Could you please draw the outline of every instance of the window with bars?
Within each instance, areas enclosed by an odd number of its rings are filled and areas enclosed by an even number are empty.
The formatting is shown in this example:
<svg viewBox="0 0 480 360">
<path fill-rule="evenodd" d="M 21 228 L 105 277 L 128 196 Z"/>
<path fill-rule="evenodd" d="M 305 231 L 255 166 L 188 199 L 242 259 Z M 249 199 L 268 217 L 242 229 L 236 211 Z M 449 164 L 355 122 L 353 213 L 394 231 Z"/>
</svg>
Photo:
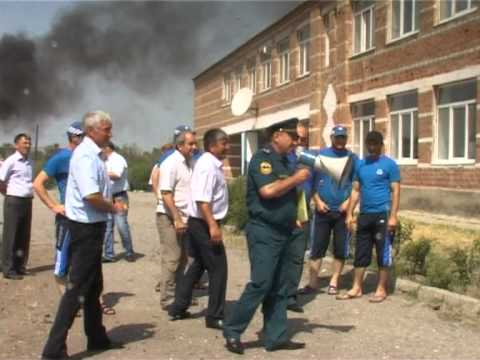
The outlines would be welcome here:
<svg viewBox="0 0 480 360">
<path fill-rule="evenodd" d="M 369 50 L 374 47 L 374 17 L 375 1 L 358 1 L 353 4 L 354 8 L 354 27 L 353 25 L 354 33 L 354 42 L 353 54 L 358 54 Z"/>
<path fill-rule="evenodd" d="M 374 129 L 374 119 L 375 105 L 374 101 L 364 101 L 366 102 L 355 103 L 351 105 L 351 109 L 353 121 L 353 151 L 361 158 L 365 157 L 368 153 L 365 143 L 366 136 L 368 132 Z"/>
<path fill-rule="evenodd" d="M 394 39 L 409 35 L 410 34 L 416 32 L 419 28 L 419 14 L 420 0 L 396 0 L 392 2 L 392 19 L 391 38 Z"/>
<path fill-rule="evenodd" d="M 471 80 L 440 86 L 437 90 L 437 129 L 436 133 L 437 155 L 437 160 L 442 161 L 450 161 L 455 162 L 476 159 L 476 95 L 476 80 Z"/>
<path fill-rule="evenodd" d="M 418 159 L 418 124 L 417 91 L 389 96 L 390 116 L 390 153 L 392 157 L 400 161 L 405 161 Z"/>
</svg>

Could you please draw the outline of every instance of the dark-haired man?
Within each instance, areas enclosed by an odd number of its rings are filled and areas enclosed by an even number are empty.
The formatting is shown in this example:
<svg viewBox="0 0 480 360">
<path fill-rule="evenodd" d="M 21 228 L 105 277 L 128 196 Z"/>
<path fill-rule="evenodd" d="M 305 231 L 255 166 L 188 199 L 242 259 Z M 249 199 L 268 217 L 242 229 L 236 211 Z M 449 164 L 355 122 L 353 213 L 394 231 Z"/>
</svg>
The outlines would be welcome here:
<svg viewBox="0 0 480 360">
<path fill-rule="evenodd" d="M 189 260 L 184 271 L 178 273 L 175 295 L 175 300 L 170 309 L 169 314 L 173 320 L 183 319 L 189 315 L 187 310 L 191 302 L 193 286 L 205 269 L 209 277 L 209 299 L 206 317 L 206 327 L 218 329 L 223 328 L 227 275 L 227 261 L 220 222 L 224 219 L 228 211 L 228 189 L 223 170 L 223 162 L 229 150 L 229 141 L 228 136 L 222 129 L 210 129 L 203 136 L 204 152 L 196 162 L 191 179 L 191 195 L 188 208 L 188 215 L 187 234 L 189 243 L 188 250 Z"/>
<path fill-rule="evenodd" d="M 400 171 L 395 161 L 382 154 L 383 146 L 383 135 L 377 131 L 372 131 L 367 134 L 366 144 L 369 155 L 360 161 L 353 181 L 351 199 L 347 213 L 346 222 L 350 232 L 353 228 L 354 222 L 353 212 L 360 199 L 360 213 L 357 220 L 356 245 L 354 265 L 355 269 L 353 286 L 348 292 L 338 295 L 336 299 L 345 300 L 359 298 L 363 293 L 363 281 L 365 270 L 371 263 L 373 246 L 376 246 L 377 262 L 379 269 L 379 277 L 376 291 L 369 301 L 373 303 L 383 302 L 387 296 L 388 269 L 392 264 L 392 241 L 398 222 L 398 213 L 400 197 Z"/>
<path fill-rule="evenodd" d="M 26 273 L 26 267 L 29 252 L 32 212 L 32 200 L 33 196 L 32 179 L 32 164 L 28 157 L 30 152 L 31 144 L 31 137 L 24 133 L 21 133 L 15 136 L 14 141 L 16 151 L 4 161 L 0 169 L 0 192 L 5 195 L 4 206 L 4 224 L 3 231 L 2 264 L 3 275 L 6 279 L 21 280 Z"/>
</svg>

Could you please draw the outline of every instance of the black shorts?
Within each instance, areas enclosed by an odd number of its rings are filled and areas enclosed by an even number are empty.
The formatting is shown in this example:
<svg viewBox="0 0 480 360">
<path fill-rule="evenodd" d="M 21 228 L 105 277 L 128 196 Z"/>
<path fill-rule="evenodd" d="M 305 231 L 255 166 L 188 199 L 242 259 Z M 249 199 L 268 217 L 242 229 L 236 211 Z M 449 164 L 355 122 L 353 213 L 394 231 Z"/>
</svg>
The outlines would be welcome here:
<svg viewBox="0 0 480 360">
<path fill-rule="evenodd" d="M 388 231 L 388 214 L 384 212 L 382 213 L 378 213 L 360 214 L 357 221 L 356 244 L 354 266 L 357 267 L 368 267 L 371 263 L 373 247 L 375 245 L 377 257 L 377 263 L 379 267 L 390 267 L 392 264 L 392 245 L 394 237 L 394 234 Z"/>
<path fill-rule="evenodd" d="M 313 229 L 312 244 L 310 254 L 310 258 L 314 260 L 325 257 L 326 252 L 328 248 L 332 231 L 333 231 L 333 254 L 336 259 L 345 260 L 349 254 L 349 244 L 351 236 L 346 227 L 345 222 L 345 214 L 333 211 L 330 211 L 324 214 L 316 212 L 313 221 Z"/>
</svg>

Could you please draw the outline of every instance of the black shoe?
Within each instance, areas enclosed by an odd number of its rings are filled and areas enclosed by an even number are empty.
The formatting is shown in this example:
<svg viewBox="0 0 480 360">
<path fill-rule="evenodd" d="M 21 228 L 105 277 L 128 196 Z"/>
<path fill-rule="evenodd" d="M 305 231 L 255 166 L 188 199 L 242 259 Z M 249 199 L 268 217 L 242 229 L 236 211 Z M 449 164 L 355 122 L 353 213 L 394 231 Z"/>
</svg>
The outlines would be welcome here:
<svg viewBox="0 0 480 360">
<path fill-rule="evenodd" d="M 102 259 L 102 263 L 113 263 L 117 261 L 117 259 L 116 258 L 112 258 L 103 256 Z"/>
<path fill-rule="evenodd" d="M 287 305 L 287 310 L 299 313 L 303 313 L 304 311 L 304 310 L 298 303 L 295 303 Z"/>
<path fill-rule="evenodd" d="M 97 343 L 88 343 L 87 347 L 87 351 L 104 351 L 124 348 L 124 346 L 122 343 L 110 341 L 105 341 L 107 342 Z"/>
<path fill-rule="evenodd" d="M 244 347 L 240 340 L 235 338 L 226 338 L 226 343 L 225 345 L 228 351 L 229 351 L 236 354 L 243 355 L 244 353 Z"/>
<path fill-rule="evenodd" d="M 174 321 L 181 320 L 187 318 L 191 316 L 191 313 L 187 311 L 182 311 L 184 312 L 176 313 L 169 313 L 170 319 L 170 321 Z"/>
<path fill-rule="evenodd" d="M 62 360 L 69 359 L 69 357 L 67 353 L 65 351 L 65 353 L 58 355 L 54 356 L 48 355 L 43 355 L 41 356 L 41 360 Z"/>
<path fill-rule="evenodd" d="M 206 318 L 205 323 L 207 328 L 209 328 L 223 330 L 223 328 L 224 324 L 222 319 L 212 319 Z"/>
<path fill-rule="evenodd" d="M 274 345 L 266 348 L 266 351 L 271 352 L 279 350 L 298 350 L 302 349 L 306 347 L 306 344 L 302 342 L 295 342 L 290 340 L 276 345 Z"/>
<path fill-rule="evenodd" d="M 23 276 L 27 276 L 30 275 L 30 272 L 24 268 L 20 268 L 22 269 L 19 269 L 15 272 L 18 274 Z"/>
<path fill-rule="evenodd" d="M 126 256 L 125 259 L 128 262 L 135 262 L 135 256 L 134 254 L 130 254 Z"/>
<path fill-rule="evenodd" d="M 24 277 L 20 274 L 16 272 L 9 272 L 3 275 L 5 279 L 16 280 L 22 280 L 23 278 Z"/>
</svg>

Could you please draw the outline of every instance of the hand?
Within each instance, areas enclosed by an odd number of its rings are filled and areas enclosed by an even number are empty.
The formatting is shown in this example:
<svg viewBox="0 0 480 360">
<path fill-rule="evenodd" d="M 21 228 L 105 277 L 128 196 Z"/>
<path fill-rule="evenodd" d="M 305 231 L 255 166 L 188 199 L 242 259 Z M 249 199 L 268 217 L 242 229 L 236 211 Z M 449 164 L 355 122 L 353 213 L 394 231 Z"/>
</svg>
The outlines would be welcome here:
<svg viewBox="0 0 480 360">
<path fill-rule="evenodd" d="M 396 229 L 398 225 L 398 221 L 397 217 L 392 215 L 392 216 L 389 217 L 387 227 L 388 227 L 388 231 L 392 233 L 395 232 Z"/>
<path fill-rule="evenodd" d="M 64 205 L 60 204 L 56 204 L 58 205 L 54 205 L 51 210 L 57 215 L 61 215 L 65 216 L 65 209 Z"/>
<path fill-rule="evenodd" d="M 355 221 L 354 217 L 350 214 L 346 216 L 346 218 L 345 223 L 347 228 L 349 232 L 353 232 L 353 228 L 354 228 Z"/>
<path fill-rule="evenodd" d="M 174 220 L 174 226 L 177 233 L 183 233 L 186 231 L 187 227 L 187 225 L 183 222 L 184 221 L 180 218 Z"/>
<path fill-rule="evenodd" d="M 330 210 L 327 204 L 321 200 L 317 198 L 315 198 L 315 203 L 317 212 L 322 213 L 326 213 Z"/>
<path fill-rule="evenodd" d="M 339 212 L 344 213 L 346 213 L 348 209 L 349 204 L 348 200 L 346 201 L 345 201 L 341 204 L 339 208 Z"/>
<path fill-rule="evenodd" d="M 223 237 L 222 232 L 218 224 L 214 224 L 216 225 L 209 227 L 210 238 L 209 243 L 211 245 L 218 245 L 222 243 L 223 239 L 222 240 Z"/>
<path fill-rule="evenodd" d="M 113 213 L 121 213 L 125 211 L 126 211 L 126 204 L 125 204 L 122 202 L 114 202 L 113 205 Z"/>
<path fill-rule="evenodd" d="M 310 172 L 309 169 L 305 168 L 300 168 L 295 172 L 293 176 L 294 176 L 299 184 L 304 182 L 308 180 L 310 176 Z"/>
</svg>

